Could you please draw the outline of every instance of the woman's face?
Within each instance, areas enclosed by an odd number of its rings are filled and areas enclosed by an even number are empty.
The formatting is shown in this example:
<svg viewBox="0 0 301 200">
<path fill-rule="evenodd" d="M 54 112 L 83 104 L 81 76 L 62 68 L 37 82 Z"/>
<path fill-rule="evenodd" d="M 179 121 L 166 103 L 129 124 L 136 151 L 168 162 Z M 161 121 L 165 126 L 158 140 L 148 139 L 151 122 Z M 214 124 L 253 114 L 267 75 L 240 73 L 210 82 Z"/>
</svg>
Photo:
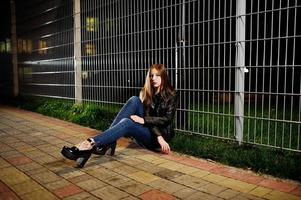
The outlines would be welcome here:
<svg viewBox="0 0 301 200">
<path fill-rule="evenodd" d="M 153 87 L 158 88 L 160 87 L 162 82 L 161 77 L 157 69 L 153 68 L 155 69 L 152 69 L 150 75 L 151 83 Z"/>
</svg>

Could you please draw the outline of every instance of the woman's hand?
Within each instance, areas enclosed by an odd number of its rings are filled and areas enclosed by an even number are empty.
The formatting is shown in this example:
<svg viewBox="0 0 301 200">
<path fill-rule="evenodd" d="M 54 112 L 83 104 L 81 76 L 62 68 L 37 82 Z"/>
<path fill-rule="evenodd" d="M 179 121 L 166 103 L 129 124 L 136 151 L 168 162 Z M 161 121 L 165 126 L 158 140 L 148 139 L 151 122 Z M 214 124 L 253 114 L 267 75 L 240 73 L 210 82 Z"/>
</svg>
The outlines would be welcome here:
<svg viewBox="0 0 301 200">
<path fill-rule="evenodd" d="M 160 143 L 162 153 L 167 154 L 169 154 L 170 150 L 169 144 L 166 142 L 162 136 L 158 136 L 157 138 L 159 145 Z"/>
<path fill-rule="evenodd" d="M 131 115 L 130 118 L 135 122 L 140 124 L 144 124 L 144 119 L 136 115 Z"/>
</svg>

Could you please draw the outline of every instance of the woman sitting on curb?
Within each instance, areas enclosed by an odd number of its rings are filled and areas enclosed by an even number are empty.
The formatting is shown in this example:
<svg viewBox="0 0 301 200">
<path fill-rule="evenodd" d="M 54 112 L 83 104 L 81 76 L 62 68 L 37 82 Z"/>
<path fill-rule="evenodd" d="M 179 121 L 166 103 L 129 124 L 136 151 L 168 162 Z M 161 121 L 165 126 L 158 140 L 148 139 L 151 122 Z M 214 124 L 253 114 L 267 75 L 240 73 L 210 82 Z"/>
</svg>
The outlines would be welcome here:
<svg viewBox="0 0 301 200">
<path fill-rule="evenodd" d="M 168 143 L 174 136 L 174 131 L 173 122 L 177 105 L 178 99 L 176 92 L 170 83 L 166 69 L 163 64 L 154 64 L 148 70 L 144 86 L 141 91 L 139 97 L 135 96 L 131 97 L 121 109 L 108 130 L 92 138 L 90 138 L 72 147 L 68 147 L 64 146 L 61 151 L 62 155 L 67 158 L 72 160 L 76 160 L 78 167 L 83 167 L 92 154 L 95 153 L 105 155 L 109 150 L 111 155 L 114 155 L 116 146 L 116 141 L 123 136 L 131 136 L 141 146 L 152 150 L 160 148 L 162 153 L 167 154 L 170 152 L 170 147 Z"/>
</svg>

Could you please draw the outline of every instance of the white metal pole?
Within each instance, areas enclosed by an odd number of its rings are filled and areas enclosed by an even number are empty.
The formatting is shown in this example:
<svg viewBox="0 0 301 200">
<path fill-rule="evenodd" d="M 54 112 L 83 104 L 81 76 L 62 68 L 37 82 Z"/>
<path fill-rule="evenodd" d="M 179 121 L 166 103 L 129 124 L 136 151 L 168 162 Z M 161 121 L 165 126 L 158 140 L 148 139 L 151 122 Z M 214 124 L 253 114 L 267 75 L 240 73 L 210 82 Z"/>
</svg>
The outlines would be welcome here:
<svg viewBox="0 0 301 200">
<path fill-rule="evenodd" d="M 81 103 L 82 101 L 82 75 L 81 56 L 81 27 L 80 14 L 81 16 L 80 9 L 80 0 L 74 0 L 74 47 L 74 61 L 75 89 L 75 102 L 77 103 Z"/>
<path fill-rule="evenodd" d="M 243 139 L 243 126 L 244 104 L 244 84 L 245 78 L 244 74 L 245 64 L 245 29 L 246 23 L 245 25 L 246 4 L 246 0 L 236 0 L 236 53 L 235 76 L 235 104 L 234 108 L 235 116 L 235 123 L 236 139 L 240 145 Z"/>
</svg>

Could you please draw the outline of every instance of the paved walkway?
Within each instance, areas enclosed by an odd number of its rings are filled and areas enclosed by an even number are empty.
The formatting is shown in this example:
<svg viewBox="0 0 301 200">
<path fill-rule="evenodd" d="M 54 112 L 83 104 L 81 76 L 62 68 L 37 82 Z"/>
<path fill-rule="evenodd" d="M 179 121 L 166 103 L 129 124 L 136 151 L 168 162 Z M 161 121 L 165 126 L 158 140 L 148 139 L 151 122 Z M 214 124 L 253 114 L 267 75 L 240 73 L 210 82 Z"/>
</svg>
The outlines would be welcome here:
<svg viewBox="0 0 301 200">
<path fill-rule="evenodd" d="M 103 199 L 107 200 L 122 199 L 126 200 L 137 199 L 151 200 L 156 199 L 186 199 L 190 200 L 197 199 L 277 199 L 285 200 L 292 199 L 301 199 L 301 183 L 274 179 L 257 175 L 253 173 L 207 161 L 174 153 L 167 155 L 155 153 L 139 148 L 126 139 L 120 140 L 115 156 L 93 156 L 83 169 L 74 168 L 74 162 L 64 159 L 60 154 L 60 150 L 63 145 L 71 145 L 97 133 L 95 130 L 30 112 L 10 107 L 0 106 L 0 199 L 46 200 L 51 199 Z"/>
</svg>

